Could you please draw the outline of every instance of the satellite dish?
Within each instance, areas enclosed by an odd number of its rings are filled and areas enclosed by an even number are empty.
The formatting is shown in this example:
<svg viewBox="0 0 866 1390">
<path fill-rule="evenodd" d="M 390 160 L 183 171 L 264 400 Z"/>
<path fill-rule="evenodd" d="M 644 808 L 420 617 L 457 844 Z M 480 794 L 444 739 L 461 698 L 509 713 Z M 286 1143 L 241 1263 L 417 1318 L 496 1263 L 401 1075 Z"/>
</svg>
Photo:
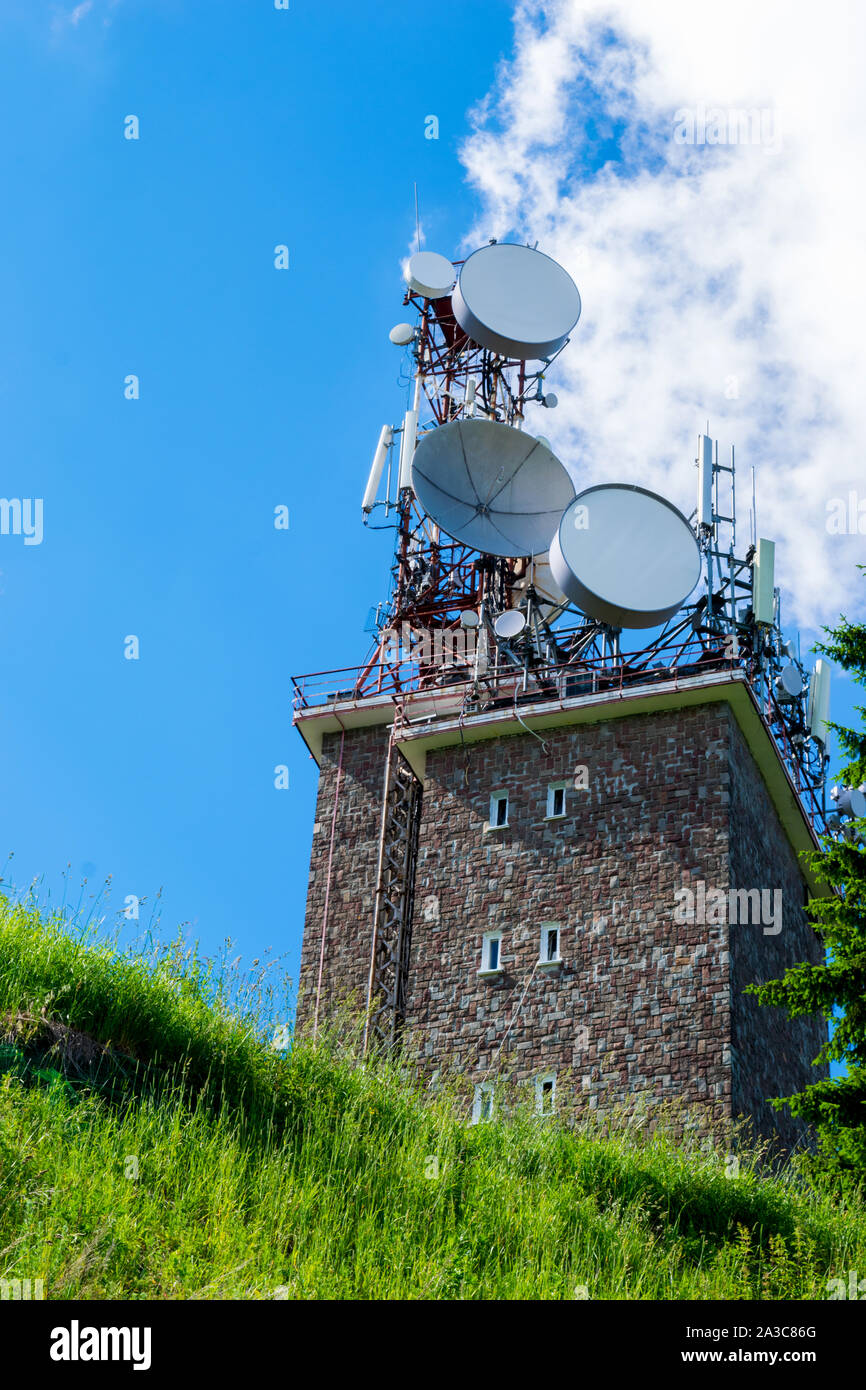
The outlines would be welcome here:
<svg viewBox="0 0 866 1390">
<path fill-rule="evenodd" d="M 475 252 L 464 262 L 452 294 L 452 310 L 459 325 L 475 343 L 508 357 L 522 360 L 548 358 L 566 342 L 580 315 L 581 301 L 577 288 L 565 270 L 545 254 L 524 246 L 507 243 L 494 243 Z"/>
<path fill-rule="evenodd" d="M 777 699 L 783 703 L 789 703 L 795 700 L 802 694 L 803 688 L 802 676 L 796 666 L 790 664 L 784 666 L 775 680 L 774 687 Z"/>
<path fill-rule="evenodd" d="M 415 331 L 412 325 L 408 323 L 399 323 L 390 330 L 389 337 L 391 342 L 396 345 L 404 346 L 409 344 L 414 339 Z"/>
<path fill-rule="evenodd" d="M 461 612 L 460 617 L 460 624 L 465 629 L 476 629 L 479 625 L 479 616 L 474 610 L 466 609 Z"/>
<path fill-rule="evenodd" d="M 412 485 L 418 499 L 435 522 L 451 537 L 486 554 L 510 557 L 528 556 L 546 551 L 564 509 L 574 497 L 574 487 L 564 467 L 548 448 L 531 436 L 502 423 L 476 419 L 461 419 L 425 432 L 418 442 L 412 465 Z"/>
<path fill-rule="evenodd" d="M 410 257 L 406 271 L 405 278 L 410 290 L 432 300 L 441 298 L 449 294 L 454 283 L 455 275 L 453 264 L 445 257 L 437 253 L 419 250 Z"/>
<path fill-rule="evenodd" d="M 834 787 L 831 792 L 831 797 L 835 803 L 837 811 L 855 818 L 861 818 L 866 817 L 866 795 L 857 788 L 849 788 L 845 787 L 841 789 Z"/>
<path fill-rule="evenodd" d="M 580 492 L 564 513 L 550 549 L 551 574 L 563 592 L 589 616 L 614 627 L 641 629 L 661 625 L 681 607 L 698 582 L 702 568 L 698 542 L 685 517 L 665 499 L 642 488 L 623 484 L 602 484 Z"/>
<path fill-rule="evenodd" d="M 493 625 L 496 636 L 505 640 L 512 639 L 520 635 L 527 625 L 527 620 L 525 615 L 519 611 L 512 609 L 501 613 L 495 620 Z"/>
</svg>

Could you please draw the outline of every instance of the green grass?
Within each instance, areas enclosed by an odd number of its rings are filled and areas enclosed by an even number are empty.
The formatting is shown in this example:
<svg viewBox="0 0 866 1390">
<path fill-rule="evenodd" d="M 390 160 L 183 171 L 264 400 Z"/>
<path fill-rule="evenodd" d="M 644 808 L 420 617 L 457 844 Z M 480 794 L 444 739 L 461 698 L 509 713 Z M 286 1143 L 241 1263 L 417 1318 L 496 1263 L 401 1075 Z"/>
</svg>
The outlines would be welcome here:
<svg viewBox="0 0 866 1390">
<path fill-rule="evenodd" d="M 459 1081 L 432 1097 L 394 1063 L 359 1064 L 334 1040 L 280 1054 L 269 1048 L 260 1020 L 275 1016 L 259 982 L 239 998 L 224 974 L 175 947 L 142 955 L 127 953 L 0 898 L 0 1034 L 10 1038 L 0 1054 L 0 1279 L 43 1279 L 47 1298 L 350 1298 L 599 1299 L 824 1298 L 828 1279 L 866 1268 L 866 1211 L 858 1199 L 821 1195 L 794 1173 L 769 1176 L 741 1152 L 739 1177 L 727 1177 L 724 1152 L 625 1122 L 615 1126 L 538 1119 L 519 1106 L 507 1118 L 472 1127 L 461 1118 Z M 96 1069 L 49 1048 L 40 1019 L 54 1019 L 111 1047 Z"/>
</svg>

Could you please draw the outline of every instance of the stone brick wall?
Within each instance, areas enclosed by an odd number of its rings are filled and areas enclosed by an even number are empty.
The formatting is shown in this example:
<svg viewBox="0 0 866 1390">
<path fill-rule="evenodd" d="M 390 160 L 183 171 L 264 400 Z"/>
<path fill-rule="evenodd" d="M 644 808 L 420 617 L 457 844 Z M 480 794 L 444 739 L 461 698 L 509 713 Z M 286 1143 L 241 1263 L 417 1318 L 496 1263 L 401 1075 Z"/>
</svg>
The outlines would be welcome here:
<svg viewBox="0 0 866 1390">
<path fill-rule="evenodd" d="M 778 974 L 790 960 L 807 958 L 815 946 L 802 913 L 803 887 L 796 860 L 729 705 L 719 702 L 547 731 L 544 742 L 525 734 L 428 751 L 416 880 L 407 1028 L 430 1071 L 452 1063 L 474 1080 L 502 1071 L 522 1082 L 555 1070 L 558 1106 L 630 1104 L 638 1097 L 699 1103 L 720 1117 L 748 1113 L 763 1132 L 791 1133 L 764 1101 L 800 1087 L 819 1044 L 821 1024 L 792 1024 L 741 996 L 745 982 Z M 353 991 L 362 1000 L 366 988 L 386 735 L 383 729 L 347 733 L 332 880 L 322 1013 Z M 778 936 L 764 935 L 761 925 L 674 921 L 677 889 L 699 881 L 716 888 L 783 888 L 784 926 Z M 311 1017 L 319 953 L 327 858 L 340 735 L 325 737 L 302 961 L 302 1027 Z M 551 973 L 538 969 L 540 932 L 546 921 L 560 924 L 562 965 Z M 483 934 L 502 930 L 502 976 L 479 977 Z M 486 831 L 491 791 L 509 792 L 509 825 Z M 568 783 L 565 818 L 546 819 L 548 784 Z M 574 790 L 575 768 L 587 768 L 587 789 Z"/>
<path fill-rule="evenodd" d="M 727 706 L 714 705 L 555 730 L 545 735 L 546 747 L 530 735 L 510 737 L 430 754 L 420 839 L 409 1017 L 430 1062 L 444 1056 L 478 1079 L 494 1064 L 521 1080 L 550 1069 L 558 1072 L 558 1104 L 568 1104 L 568 1091 L 591 1107 L 632 1100 L 642 1094 L 712 1103 L 721 1115 L 731 1107 L 731 1081 L 725 1046 L 731 1024 L 725 931 L 692 924 L 673 928 L 674 891 L 697 865 L 708 881 L 727 882 L 728 813 L 722 780 L 727 744 Z M 548 783 L 572 779 L 577 766 L 587 767 L 587 790 L 568 789 L 565 819 L 545 820 Z M 549 974 L 536 970 L 542 922 L 560 922 L 562 970 Z M 504 977 L 493 981 L 478 977 L 483 932 L 501 927 Z M 509 790 L 509 829 L 484 832 L 490 791 Z"/>
<path fill-rule="evenodd" d="M 387 729 L 380 727 L 348 731 L 344 742 L 338 806 L 333 849 L 320 1008 L 321 1019 L 331 1016 L 345 1002 L 354 1000 L 362 1010 L 366 995 L 370 956 L 373 902 L 377 866 L 384 770 L 388 739 Z M 297 1024 L 300 1030 L 311 1026 L 315 1009 L 335 793 L 340 756 L 341 733 L 327 734 L 323 740 L 302 949 Z"/>
<path fill-rule="evenodd" d="M 741 992 L 748 983 L 778 978 L 792 961 L 819 962 L 823 952 L 804 914 L 805 889 L 795 856 L 791 851 L 763 781 L 757 776 L 747 745 L 733 720 L 730 782 L 732 819 L 736 828 L 731 841 L 731 878 L 733 887 L 759 886 L 781 891 L 781 930 L 777 933 L 752 926 L 732 925 L 733 1083 L 734 1113 L 748 1115 L 762 1132 L 776 1135 L 790 1147 L 802 1136 L 802 1127 L 792 1120 L 787 1110 L 777 1112 L 765 1103 L 769 1097 L 788 1095 L 829 1075 L 829 1068 L 810 1065 L 827 1038 L 827 1021 L 819 1016 L 790 1022 L 782 1010 L 770 1009 Z"/>
</svg>

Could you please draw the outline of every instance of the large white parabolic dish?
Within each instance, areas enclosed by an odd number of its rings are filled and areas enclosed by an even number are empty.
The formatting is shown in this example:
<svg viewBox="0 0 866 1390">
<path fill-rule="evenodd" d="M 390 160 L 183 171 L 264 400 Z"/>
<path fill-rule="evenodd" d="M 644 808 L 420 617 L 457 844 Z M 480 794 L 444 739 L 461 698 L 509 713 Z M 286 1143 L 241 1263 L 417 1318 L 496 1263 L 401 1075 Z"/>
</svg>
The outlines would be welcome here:
<svg viewBox="0 0 866 1390">
<path fill-rule="evenodd" d="M 585 490 L 576 496 L 563 515 L 550 550 L 550 573 L 563 592 L 587 615 L 613 627 L 642 629 L 664 624 L 683 605 L 700 578 L 701 560 L 697 539 L 683 514 L 665 499 L 642 488 L 625 484 L 602 484 Z"/>
<path fill-rule="evenodd" d="M 526 246 L 507 243 L 493 243 L 476 251 L 464 262 L 452 293 L 452 309 L 457 322 L 472 340 L 483 347 L 515 360 L 547 359 L 564 344 L 578 320 L 581 310 L 580 295 L 572 279 L 560 265 L 544 254 Z"/>
<path fill-rule="evenodd" d="M 574 487 L 567 472 L 554 454 L 534 437 L 502 423 L 475 419 L 461 419 L 430 430 L 420 437 L 412 462 L 412 486 L 424 509 L 449 536 L 484 553 L 508 557 L 527 556 L 545 552 L 564 510 L 574 498 Z"/>
</svg>

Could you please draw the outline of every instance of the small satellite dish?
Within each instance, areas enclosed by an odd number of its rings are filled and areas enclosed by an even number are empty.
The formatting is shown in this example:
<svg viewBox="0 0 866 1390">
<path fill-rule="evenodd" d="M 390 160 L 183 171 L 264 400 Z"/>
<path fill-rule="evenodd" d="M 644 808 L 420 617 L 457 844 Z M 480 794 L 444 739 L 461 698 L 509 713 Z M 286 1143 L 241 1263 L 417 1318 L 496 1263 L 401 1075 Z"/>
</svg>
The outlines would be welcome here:
<svg viewBox="0 0 866 1390">
<path fill-rule="evenodd" d="M 542 405 L 548 409 L 552 409 L 558 407 L 558 396 L 554 393 L 549 393 L 542 397 Z"/>
<path fill-rule="evenodd" d="M 432 300 L 441 298 L 449 294 L 454 283 L 455 275 L 453 264 L 445 257 L 437 253 L 419 250 L 410 257 L 406 271 L 405 278 L 409 287 L 413 292 Z"/>
<path fill-rule="evenodd" d="M 479 618 L 476 611 L 469 609 L 461 611 L 460 618 L 460 624 L 465 629 L 476 629 L 479 625 Z"/>
<path fill-rule="evenodd" d="M 564 467 L 548 448 L 531 436 L 502 423 L 476 419 L 460 419 L 425 432 L 417 445 L 412 464 L 412 485 L 418 499 L 432 519 L 453 538 L 484 553 L 508 557 L 528 556 L 546 551 L 564 509 L 574 497 L 574 487 Z"/>
<path fill-rule="evenodd" d="M 700 579 L 701 559 L 697 540 L 684 515 L 663 498 L 640 487 L 623 484 L 601 484 L 585 490 L 577 496 L 564 513 L 550 549 L 551 574 L 563 592 L 589 616 L 614 627 L 641 629 L 663 624 L 681 607 Z"/>
<path fill-rule="evenodd" d="M 399 323 L 390 330 L 389 337 L 391 342 L 396 345 L 404 346 L 413 341 L 415 335 L 415 331 L 412 325 L 408 323 Z"/>
<path fill-rule="evenodd" d="M 548 256 L 526 246 L 495 242 L 476 251 L 464 262 L 452 294 L 452 309 L 458 324 L 475 343 L 507 357 L 522 360 L 548 358 L 565 343 L 578 320 L 581 310 L 581 300 L 577 288 L 565 270 Z"/>
<path fill-rule="evenodd" d="M 778 700 L 782 703 L 789 703 L 795 701 L 803 692 L 803 681 L 800 673 L 796 666 L 789 664 L 784 667 L 774 681 L 774 689 Z"/>
<path fill-rule="evenodd" d="M 857 788 L 848 788 L 844 786 L 841 790 L 835 786 L 831 792 L 831 797 L 835 803 L 837 812 L 856 818 L 863 818 L 866 814 L 866 795 Z"/>
<path fill-rule="evenodd" d="M 527 625 L 526 616 L 518 610 L 511 609 L 501 613 L 495 620 L 493 625 L 495 634 L 498 638 L 506 640 L 515 638 L 521 634 Z"/>
</svg>

